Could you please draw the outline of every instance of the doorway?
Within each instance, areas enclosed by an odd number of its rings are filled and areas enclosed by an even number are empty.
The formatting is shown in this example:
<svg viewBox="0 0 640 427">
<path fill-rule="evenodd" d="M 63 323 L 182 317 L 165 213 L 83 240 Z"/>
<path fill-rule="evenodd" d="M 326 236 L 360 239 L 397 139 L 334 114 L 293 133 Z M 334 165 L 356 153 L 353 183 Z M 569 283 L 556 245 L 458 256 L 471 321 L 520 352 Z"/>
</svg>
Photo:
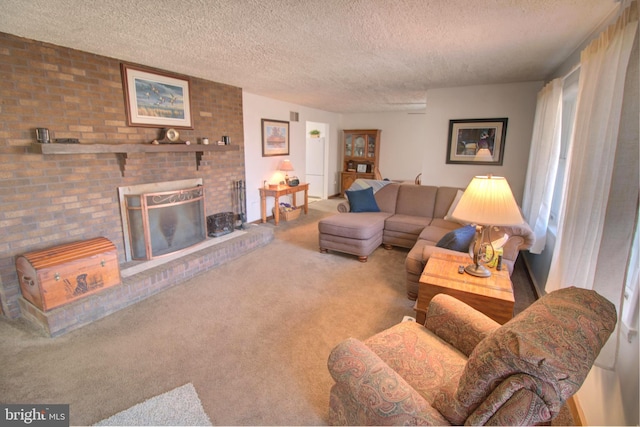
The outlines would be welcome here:
<svg viewBox="0 0 640 427">
<path fill-rule="evenodd" d="M 328 199 L 328 181 L 327 183 L 329 153 L 328 146 L 329 124 L 323 123 L 306 121 L 306 155 L 305 182 L 309 183 L 309 198 L 314 199 Z"/>
</svg>

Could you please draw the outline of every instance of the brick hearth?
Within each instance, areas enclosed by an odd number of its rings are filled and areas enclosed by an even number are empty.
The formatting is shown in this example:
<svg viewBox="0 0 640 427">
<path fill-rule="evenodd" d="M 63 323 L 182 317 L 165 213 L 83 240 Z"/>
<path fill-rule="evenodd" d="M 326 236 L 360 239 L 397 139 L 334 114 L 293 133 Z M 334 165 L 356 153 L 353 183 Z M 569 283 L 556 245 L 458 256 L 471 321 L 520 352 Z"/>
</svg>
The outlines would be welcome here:
<svg viewBox="0 0 640 427">
<path fill-rule="evenodd" d="M 81 327 L 143 300 L 168 288 L 172 287 L 265 245 L 273 241 L 274 233 L 272 228 L 249 225 L 243 233 L 234 232 L 228 235 L 228 239 L 220 243 L 129 276 L 122 279 L 122 284 L 104 290 L 96 294 L 75 301 L 44 313 L 20 296 L 18 301 L 23 317 L 46 335 L 52 337 L 58 336 Z M 237 237 L 232 235 L 238 233 Z"/>
</svg>

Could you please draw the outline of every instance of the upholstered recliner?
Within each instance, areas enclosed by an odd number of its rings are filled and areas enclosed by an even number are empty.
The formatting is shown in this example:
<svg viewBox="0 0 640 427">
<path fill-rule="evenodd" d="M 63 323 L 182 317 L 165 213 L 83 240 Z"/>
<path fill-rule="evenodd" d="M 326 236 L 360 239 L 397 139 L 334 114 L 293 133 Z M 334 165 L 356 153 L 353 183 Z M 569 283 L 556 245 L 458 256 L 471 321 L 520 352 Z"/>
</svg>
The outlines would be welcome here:
<svg viewBox="0 0 640 427">
<path fill-rule="evenodd" d="M 334 425 L 529 425 L 549 422 L 558 414 L 564 402 L 580 388 L 592 365 L 616 325 L 616 309 L 611 303 L 593 291 L 570 287 L 547 294 L 514 318 L 502 326 L 458 300 L 443 294 L 435 296 L 429 306 L 425 326 L 412 322 L 402 322 L 362 342 L 351 338 L 339 344 L 330 354 L 328 366 L 335 383 L 330 394 L 329 422 Z"/>
</svg>

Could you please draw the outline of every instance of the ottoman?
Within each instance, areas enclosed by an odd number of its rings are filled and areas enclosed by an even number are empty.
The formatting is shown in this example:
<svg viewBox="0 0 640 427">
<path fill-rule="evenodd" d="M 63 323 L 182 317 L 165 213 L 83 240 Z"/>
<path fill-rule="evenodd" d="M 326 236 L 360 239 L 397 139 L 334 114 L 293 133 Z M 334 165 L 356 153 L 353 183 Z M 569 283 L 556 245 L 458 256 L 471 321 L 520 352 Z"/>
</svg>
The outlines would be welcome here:
<svg viewBox="0 0 640 427">
<path fill-rule="evenodd" d="M 320 252 L 324 253 L 330 250 L 356 255 L 361 262 L 366 262 L 368 257 L 382 242 L 383 232 L 385 220 L 393 214 L 385 212 L 350 212 L 348 213 L 341 213 L 320 220 L 318 224 Z"/>
</svg>

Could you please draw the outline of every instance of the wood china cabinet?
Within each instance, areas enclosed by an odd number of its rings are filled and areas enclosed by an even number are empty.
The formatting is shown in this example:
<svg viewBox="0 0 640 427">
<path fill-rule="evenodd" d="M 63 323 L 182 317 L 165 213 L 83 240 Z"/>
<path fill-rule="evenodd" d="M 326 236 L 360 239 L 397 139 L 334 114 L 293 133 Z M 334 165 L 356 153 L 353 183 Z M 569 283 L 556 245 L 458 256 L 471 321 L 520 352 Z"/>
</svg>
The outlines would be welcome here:
<svg viewBox="0 0 640 427">
<path fill-rule="evenodd" d="M 381 179 L 379 168 L 379 163 L 380 141 L 381 130 L 377 129 L 370 130 L 344 130 L 343 145 L 343 163 L 341 175 L 341 192 L 343 196 L 345 191 L 351 186 L 356 179 Z"/>
</svg>

